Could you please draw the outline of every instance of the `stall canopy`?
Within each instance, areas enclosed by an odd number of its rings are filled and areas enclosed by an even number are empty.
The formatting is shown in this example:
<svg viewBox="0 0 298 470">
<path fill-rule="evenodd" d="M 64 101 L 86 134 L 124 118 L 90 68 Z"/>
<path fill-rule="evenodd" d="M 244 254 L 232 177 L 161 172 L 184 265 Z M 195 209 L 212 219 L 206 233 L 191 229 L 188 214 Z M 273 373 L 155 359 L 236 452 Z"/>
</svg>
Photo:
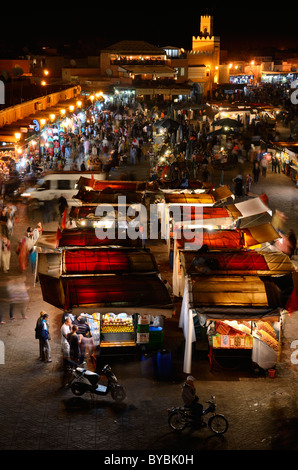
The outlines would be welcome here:
<svg viewBox="0 0 298 470">
<path fill-rule="evenodd" d="M 92 273 L 96 274 L 109 273 L 140 273 L 159 272 L 154 257 L 150 252 L 143 250 L 139 251 L 135 250 L 113 249 L 107 248 L 105 249 L 76 249 L 63 251 L 62 256 L 62 273 L 67 274 L 88 274 Z"/>
<path fill-rule="evenodd" d="M 184 226 L 190 224 L 195 225 L 199 224 L 207 226 L 214 227 L 232 228 L 234 223 L 234 219 L 230 213 L 226 208 L 216 207 L 203 207 L 201 217 L 198 218 L 198 214 L 196 208 L 193 206 L 180 206 L 180 211 L 181 217 L 177 222 L 175 219 L 175 214 L 173 214 L 173 226 Z"/>
<path fill-rule="evenodd" d="M 136 192 L 132 190 L 119 190 L 108 188 L 104 190 L 100 191 L 94 190 L 87 190 L 83 186 L 74 197 L 74 199 L 79 200 L 83 203 L 88 204 L 118 204 L 120 196 L 125 197 L 126 201 L 126 204 L 130 204 L 141 203 L 143 199 L 143 192 Z"/>
<path fill-rule="evenodd" d="M 280 237 L 270 223 L 244 229 L 226 230 L 225 229 L 215 230 L 200 229 L 201 232 L 194 232 L 190 229 L 185 229 L 181 230 L 181 233 L 176 234 L 175 239 L 177 249 L 184 249 L 186 243 L 193 243 L 195 239 L 195 234 L 197 233 L 197 239 L 201 241 L 201 246 L 205 245 L 210 250 L 219 250 L 223 249 L 227 250 L 248 248 L 268 242 L 272 242 Z M 200 237 L 200 233 L 202 233 L 201 239 Z"/>
<path fill-rule="evenodd" d="M 266 217 L 272 216 L 272 212 L 267 205 L 263 202 L 261 198 L 257 197 L 238 203 L 226 206 L 226 207 L 232 215 L 235 220 L 238 221 L 238 228 L 247 227 L 250 225 L 256 225 L 257 220 L 261 221 L 267 222 Z"/>
<path fill-rule="evenodd" d="M 118 239 L 111 239 L 107 237 L 102 239 L 97 236 L 96 230 L 92 229 L 69 229 L 61 231 L 60 237 L 58 243 L 58 248 L 67 247 L 83 247 L 90 246 L 88 247 L 107 246 L 120 246 L 124 247 L 135 246 L 141 246 L 141 241 L 138 237 L 135 241 L 126 236 L 126 230 L 123 231 L 123 238 L 120 238 L 118 230 Z"/>
<path fill-rule="evenodd" d="M 49 252 L 50 251 L 38 253 L 37 273 L 58 277 L 64 274 L 71 275 L 81 275 L 81 276 L 93 274 L 138 273 L 158 273 L 158 268 L 156 264 L 154 256 L 147 250 L 103 247 L 105 248 L 84 248 L 80 249 L 76 248 Z"/>
<path fill-rule="evenodd" d="M 203 276 L 193 275 L 189 275 L 186 279 L 179 322 L 179 326 L 183 329 L 185 338 L 184 373 L 191 373 L 192 344 L 195 340 L 194 324 L 193 317 L 197 315 L 200 317 L 200 323 L 203 324 L 208 320 L 258 320 L 263 319 L 275 321 L 279 319 L 281 310 L 283 307 L 283 302 L 280 290 L 270 277 L 263 277 L 252 275 L 233 275 L 229 274 L 224 276 L 211 274 Z"/>
<path fill-rule="evenodd" d="M 69 214 L 69 218 L 77 221 L 82 220 L 86 220 L 91 222 L 104 219 L 116 220 L 121 216 L 121 221 L 124 220 L 129 221 L 133 219 L 138 216 L 138 206 L 135 207 L 134 216 L 128 215 L 125 207 L 112 203 L 107 203 L 112 206 L 111 212 L 107 206 L 106 210 L 97 211 L 98 204 L 85 204 L 81 206 L 72 206 Z"/>
<path fill-rule="evenodd" d="M 174 193 L 165 193 L 164 195 L 165 203 L 169 205 L 175 205 L 173 204 L 183 205 L 187 204 L 198 205 L 213 206 L 215 201 L 214 197 L 212 195 L 205 193 L 194 194 L 188 193 L 178 193 L 172 192 Z"/>
<path fill-rule="evenodd" d="M 83 186 L 91 188 L 96 191 L 101 191 L 109 189 L 118 191 L 120 190 L 139 191 L 145 191 L 148 185 L 146 182 L 134 181 L 122 181 L 118 180 L 114 181 L 110 180 L 97 180 L 90 178 L 81 177 L 78 182 L 78 186 Z"/>
<path fill-rule="evenodd" d="M 199 192 L 192 191 L 188 190 L 178 191 L 173 190 L 168 192 L 164 191 L 164 198 L 166 204 L 178 204 L 183 205 L 187 204 L 191 205 L 192 204 L 196 205 L 197 204 L 206 206 L 213 206 L 215 202 L 223 201 L 229 198 L 233 198 L 234 200 L 234 195 L 227 186 L 222 186 L 222 187 L 206 189 Z"/>
<path fill-rule="evenodd" d="M 219 230 L 209 231 L 203 228 L 202 232 L 201 246 L 205 246 L 212 250 L 218 250 L 225 249 L 229 250 L 234 249 L 242 249 L 244 245 L 244 240 L 243 235 L 240 231 L 230 230 Z M 184 229 L 182 232 L 180 237 L 175 238 L 175 242 L 178 249 L 184 249 L 187 243 L 191 244 L 195 242 L 195 236 L 192 237 L 193 231 Z"/>
<path fill-rule="evenodd" d="M 208 306 L 219 306 L 226 308 L 231 306 L 252 307 L 269 307 L 274 308 L 281 307 L 280 295 L 276 285 L 269 281 L 265 281 L 258 276 L 240 276 L 234 275 L 218 276 L 214 275 L 202 276 L 191 275 L 190 278 L 192 289 L 192 308 L 198 308 Z"/>
<path fill-rule="evenodd" d="M 123 275 L 77 276 L 63 276 L 59 278 L 55 278 L 41 274 L 39 276 L 44 300 L 54 306 L 60 309 L 67 310 L 71 309 L 73 313 L 80 312 L 92 313 L 96 312 L 105 313 L 113 312 L 114 313 L 140 314 L 163 315 L 166 317 L 172 316 L 174 309 L 172 300 L 164 284 L 158 276 L 149 274 L 139 275 Z"/>
<path fill-rule="evenodd" d="M 244 237 L 244 244 L 246 247 L 250 247 L 261 244 L 265 243 L 272 242 L 280 238 L 279 234 L 271 224 L 272 223 L 268 223 L 255 226 L 251 226 L 248 228 L 242 228 L 241 231 Z"/>
<path fill-rule="evenodd" d="M 288 256 L 282 253 L 274 252 L 276 253 L 263 252 L 245 251 L 209 253 L 201 253 L 190 251 L 181 251 L 180 256 L 181 264 L 185 273 L 189 275 L 210 273 L 215 274 L 242 274 L 251 275 L 255 274 L 264 276 L 265 275 L 271 276 L 278 275 L 282 275 L 295 271 L 295 267 Z"/>
</svg>

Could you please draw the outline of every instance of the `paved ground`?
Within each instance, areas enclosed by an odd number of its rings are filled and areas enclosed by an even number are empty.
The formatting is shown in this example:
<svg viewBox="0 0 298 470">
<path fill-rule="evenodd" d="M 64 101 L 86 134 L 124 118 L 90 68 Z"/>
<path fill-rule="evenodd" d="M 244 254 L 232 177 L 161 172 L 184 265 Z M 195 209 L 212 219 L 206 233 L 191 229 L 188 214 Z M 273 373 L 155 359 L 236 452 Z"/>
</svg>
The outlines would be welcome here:
<svg viewBox="0 0 298 470">
<path fill-rule="evenodd" d="M 43 302 L 39 286 L 33 286 L 33 275 L 28 271 L 26 276 L 30 297 L 26 320 L 21 319 L 20 313 L 16 313 L 17 321 L 9 321 L 7 307 L 3 303 L 0 307 L 6 324 L 0 326 L 0 339 L 5 345 L 5 364 L 0 364 L 0 394 L 1 398 L 0 417 L 0 450 L 102 450 L 101 456 L 122 455 L 123 450 L 132 456 L 134 450 L 144 450 L 148 453 L 187 453 L 193 455 L 202 450 L 298 450 L 296 383 L 286 378 L 278 377 L 272 379 L 263 375 L 254 375 L 248 368 L 231 371 L 216 370 L 210 372 L 205 351 L 194 351 L 193 369 L 198 393 L 203 404 L 213 394 L 217 396 L 218 411 L 225 414 L 231 424 L 228 433 L 223 437 L 214 437 L 208 429 L 197 431 L 184 431 L 180 436 L 173 433 L 168 426 L 166 408 L 181 403 L 180 392 L 184 375 L 182 371 L 183 355 L 183 335 L 178 326 L 178 315 L 165 322 L 165 346 L 172 354 L 172 377 L 167 381 L 151 375 L 151 361 L 119 361 L 113 365 L 120 381 L 127 388 L 127 398 L 123 404 L 115 404 L 110 397 L 74 401 L 70 391 L 61 390 L 61 363 L 60 340 L 61 312 Z M 284 175 L 272 174 L 269 169 L 268 176 L 251 190 L 258 195 L 264 189 L 269 197 L 270 206 L 284 211 L 289 216 L 289 227 L 298 230 L 295 213 L 298 205 L 298 190 L 290 179 Z M 34 337 L 34 329 L 37 317 L 42 308 L 49 313 L 52 337 L 52 364 L 38 362 L 38 344 Z M 24 206 L 19 205 L 19 215 L 12 241 L 14 246 L 28 225 L 37 222 L 40 216 L 37 212 L 29 220 Z M 152 245 L 152 250 L 155 254 L 163 276 L 170 279 L 171 273 L 161 245 Z M 16 255 L 13 250 L 10 276 L 13 280 L 18 273 Z M 225 183 L 229 183 L 234 175 L 232 171 L 225 174 Z M 55 229 L 57 224 L 51 223 L 45 229 Z"/>
</svg>

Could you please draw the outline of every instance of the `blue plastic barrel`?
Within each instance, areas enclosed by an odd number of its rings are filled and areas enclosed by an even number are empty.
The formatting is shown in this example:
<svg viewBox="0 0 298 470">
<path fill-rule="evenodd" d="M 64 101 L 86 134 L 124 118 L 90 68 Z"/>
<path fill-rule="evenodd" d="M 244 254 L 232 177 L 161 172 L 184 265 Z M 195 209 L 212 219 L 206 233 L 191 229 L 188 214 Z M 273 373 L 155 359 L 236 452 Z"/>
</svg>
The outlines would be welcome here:
<svg viewBox="0 0 298 470">
<path fill-rule="evenodd" d="M 155 356 L 147 354 L 143 354 L 141 358 L 141 373 L 143 377 L 150 378 L 154 378 L 156 374 L 156 360 Z"/>
<path fill-rule="evenodd" d="M 167 380 L 171 378 L 172 372 L 172 358 L 171 353 L 166 350 L 162 350 L 162 351 L 157 352 L 157 369 L 158 377 L 162 380 Z"/>
</svg>

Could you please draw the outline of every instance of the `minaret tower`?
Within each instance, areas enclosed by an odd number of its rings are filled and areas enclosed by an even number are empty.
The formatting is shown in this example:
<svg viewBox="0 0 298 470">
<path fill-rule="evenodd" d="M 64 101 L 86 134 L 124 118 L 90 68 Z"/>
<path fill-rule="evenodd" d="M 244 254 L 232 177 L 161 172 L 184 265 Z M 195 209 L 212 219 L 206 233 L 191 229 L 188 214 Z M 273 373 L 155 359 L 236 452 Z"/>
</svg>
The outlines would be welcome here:
<svg viewBox="0 0 298 470">
<path fill-rule="evenodd" d="M 200 19 L 200 35 L 204 36 L 208 36 L 212 37 L 213 35 L 213 17 L 209 15 L 202 15 Z"/>
</svg>

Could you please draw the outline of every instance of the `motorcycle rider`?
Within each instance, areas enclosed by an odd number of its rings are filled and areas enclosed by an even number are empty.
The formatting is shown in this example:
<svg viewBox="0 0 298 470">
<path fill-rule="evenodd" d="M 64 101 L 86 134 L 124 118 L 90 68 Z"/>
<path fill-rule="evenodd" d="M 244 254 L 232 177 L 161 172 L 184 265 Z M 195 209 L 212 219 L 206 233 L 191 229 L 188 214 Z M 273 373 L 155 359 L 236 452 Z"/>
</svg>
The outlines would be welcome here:
<svg viewBox="0 0 298 470">
<path fill-rule="evenodd" d="M 196 390 L 194 384 L 195 378 L 191 375 L 186 378 L 186 380 L 183 385 L 182 390 L 182 397 L 184 404 L 184 406 L 190 408 L 196 425 L 200 426 L 204 426 L 205 423 L 203 422 L 202 417 L 203 406 L 199 403 L 199 399 L 196 394 Z"/>
</svg>

